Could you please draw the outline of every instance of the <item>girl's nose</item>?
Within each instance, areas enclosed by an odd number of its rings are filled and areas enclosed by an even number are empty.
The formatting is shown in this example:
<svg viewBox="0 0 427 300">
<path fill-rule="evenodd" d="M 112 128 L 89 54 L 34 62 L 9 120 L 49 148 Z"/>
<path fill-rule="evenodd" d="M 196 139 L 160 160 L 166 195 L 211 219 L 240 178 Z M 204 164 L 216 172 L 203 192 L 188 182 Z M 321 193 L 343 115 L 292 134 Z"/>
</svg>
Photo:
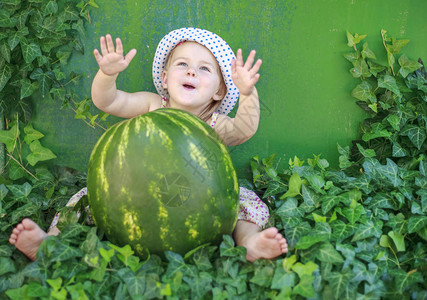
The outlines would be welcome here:
<svg viewBox="0 0 427 300">
<path fill-rule="evenodd" d="M 196 76 L 196 72 L 195 72 L 194 68 L 190 67 L 187 69 L 187 75 L 190 76 L 194 77 Z"/>
</svg>

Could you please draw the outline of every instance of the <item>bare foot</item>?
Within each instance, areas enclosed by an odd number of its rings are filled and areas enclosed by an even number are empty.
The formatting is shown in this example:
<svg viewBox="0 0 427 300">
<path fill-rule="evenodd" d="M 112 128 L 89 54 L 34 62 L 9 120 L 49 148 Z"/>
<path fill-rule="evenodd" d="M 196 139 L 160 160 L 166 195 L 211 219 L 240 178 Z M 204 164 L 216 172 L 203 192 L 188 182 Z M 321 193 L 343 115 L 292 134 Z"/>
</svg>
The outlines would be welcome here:
<svg viewBox="0 0 427 300">
<path fill-rule="evenodd" d="M 247 250 L 246 259 L 251 262 L 261 258 L 270 259 L 277 257 L 283 254 L 288 252 L 288 247 L 286 239 L 281 235 L 275 227 L 271 227 L 262 231 L 257 232 L 247 236 L 244 246 Z"/>
<path fill-rule="evenodd" d="M 46 232 L 43 231 L 35 222 L 31 220 L 26 218 L 19 224 L 14 228 L 10 236 L 9 241 L 12 244 L 29 258 L 34 261 L 36 258 L 36 254 L 40 244 L 47 236 Z"/>
</svg>

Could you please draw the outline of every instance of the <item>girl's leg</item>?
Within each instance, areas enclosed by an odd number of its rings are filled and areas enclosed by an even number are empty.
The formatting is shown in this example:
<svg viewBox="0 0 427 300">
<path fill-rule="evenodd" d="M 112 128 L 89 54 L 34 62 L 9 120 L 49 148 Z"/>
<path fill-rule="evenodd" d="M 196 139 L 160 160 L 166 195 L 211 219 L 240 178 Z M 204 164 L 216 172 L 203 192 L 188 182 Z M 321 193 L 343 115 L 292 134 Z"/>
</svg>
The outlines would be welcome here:
<svg viewBox="0 0 427 300">
<path fill-rule="evenodd" d="M 55 236 L 59 234 L 59 230 L 55 226 L 47 233 L 40 228 L 35 222 L 30 219 L 26 218 L 14 228 L 10 236 L 9 241 L 12 244 L 29 258 L 34 261 L 36 258 L 36 254 L 39 247 L 41 243 L 47 236 L 51 235 Z"/>
<path fill-rule="evenodd" d="M 285 238 L 278 232 L 277 228 L 273 227 L 262 230 L 263 227 L 268 223 L 269 217 L 269 211 L 267 205 L 252 191 L 242 187 L 240 187 L 240 205 L 238 219 L 233 235 L 236 243 L 239 246 L 244 246 L 247 250 L 247 260 L 253 262 L 253 261 L 261 258 L 270 259 L 282 255 L 288 251 L 288 246 Z"/>
<path fill-rule="evenodd" d="M 245 247 L 247 251 L 246 259 L 252 262 L 260 258 L 271 259 L 281 255 L 288 251 L 288 246 L 286 240 L 278 231 L 274 226 L 263 230 L 256 224 L 245 220 L 238 220 L 234 231 L 233 236 L 237 245 Z"/>
<path fill-rule="evenodd" d="M 47 233 L 43 230 L 32 220 L 27 218 L 22 220 L 13 230 L 8 241 L 12 244 L 16 246 L 16 248 L 22 252 L 33 261 L 36 259 L 36 254 L 39 247 L 41 243 L 46 237 L 50 235 L 57 236 L 60 232 L 56 225 L 59 219 L 59 212 L 55 217 Z M 74 207 L 79 201 L 83 196 L 87 195 L 87 188 L 83 188 L 77 193 L 72 196 L 65 206 L 70 207 Z"/>
</svg>

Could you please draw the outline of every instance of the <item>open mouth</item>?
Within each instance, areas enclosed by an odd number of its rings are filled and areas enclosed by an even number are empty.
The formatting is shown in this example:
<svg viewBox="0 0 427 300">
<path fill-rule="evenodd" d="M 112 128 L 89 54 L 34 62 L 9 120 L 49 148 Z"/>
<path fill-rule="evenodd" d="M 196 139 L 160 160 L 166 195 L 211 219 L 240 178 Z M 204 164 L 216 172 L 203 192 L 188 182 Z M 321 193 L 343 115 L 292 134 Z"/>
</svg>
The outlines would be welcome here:
<svg viewBox="0 0 427 300">
<path fill-rule="evenodd" d="M 186 89 L 190 89 L 191 90 L 195 89 L 195 87 L 193 85 L 189 84 L 185 84 L 182 86 Z"/>
</svg>

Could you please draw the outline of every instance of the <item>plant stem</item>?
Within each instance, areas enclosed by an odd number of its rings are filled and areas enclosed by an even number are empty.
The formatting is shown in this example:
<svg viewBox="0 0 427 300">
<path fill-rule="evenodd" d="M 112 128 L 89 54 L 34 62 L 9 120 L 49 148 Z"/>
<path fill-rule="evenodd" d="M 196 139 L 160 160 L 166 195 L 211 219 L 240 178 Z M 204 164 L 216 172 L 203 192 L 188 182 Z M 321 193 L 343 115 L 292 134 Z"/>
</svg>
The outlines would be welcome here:
<svg viewBox="0 0 427 300">
<path fill-rule="evenodd" d="M 13 160 L 26 172 L 31 176 L 38 181 L 38 178 L 35 176 L 30 172 L 18 161 L 10 154 L 8 152 L 7 156 L 11 158 Z"/>
</svg>

